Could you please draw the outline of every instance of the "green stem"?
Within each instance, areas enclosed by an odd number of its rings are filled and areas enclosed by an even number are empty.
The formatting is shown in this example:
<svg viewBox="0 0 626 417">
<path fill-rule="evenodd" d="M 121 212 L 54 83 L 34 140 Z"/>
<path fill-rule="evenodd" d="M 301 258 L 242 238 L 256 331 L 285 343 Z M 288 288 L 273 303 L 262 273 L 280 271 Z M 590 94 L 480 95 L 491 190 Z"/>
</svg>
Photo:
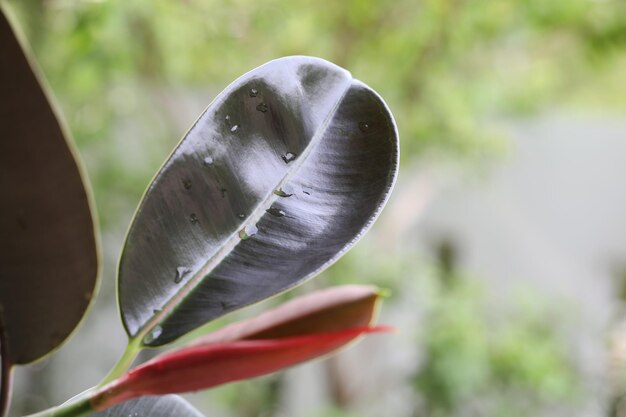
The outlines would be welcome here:
<svg viewBox="0 0 626 417">
<path fill-rule="evenodd" d="M 95 390 L 91 389 L 63 404 L 28 416 L 26 417 L 81 417 L 86 416 L 94 412 L 91 405 L 91 400 L 93 393 L 103 386 L 116 379 L 125 373 L 129 369 L 137 355 L 141 349 L 141 338 L 130 339 L 124 352 L 112 369 L 100 383 Z"/>
<path fill-rule="evenodd" d="M 90 403 L 90 395 L 85 395 L 84 397 L 68 402 L 59 406 L 48 409 L 29 416 L 27 417 L 81 417 L 86 416 L 94 412 Z"/>
<path fill-rule="evenodd" d="M 130 339 L 126 348 L 126 349 L 118 361 L 111 370 L 96 387 L 100 388 L 124 374 L 130 367 L 142 348 L 141 345 L 141 338 L 135 337 L 137 338 Z"/>
</svg>

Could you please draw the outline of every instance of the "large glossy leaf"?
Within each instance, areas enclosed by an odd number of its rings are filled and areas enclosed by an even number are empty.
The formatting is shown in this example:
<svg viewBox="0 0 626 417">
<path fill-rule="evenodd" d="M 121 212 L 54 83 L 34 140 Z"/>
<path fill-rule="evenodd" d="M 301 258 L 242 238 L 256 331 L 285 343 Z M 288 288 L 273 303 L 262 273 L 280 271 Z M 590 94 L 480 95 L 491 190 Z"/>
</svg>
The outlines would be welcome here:
<svg viewBox="0 0 626 417">
<path fill-rule="evenodd" d="M 97 281 L 98 263 L 93 223 L 88 198 L 76 161 L 57 118 L 27 57 L 2 10 L 0 12 L 0 201 L 0 315 L 4 323 L 6 350 L 9 363 L 22 364 L 36 360 L 58 346 L 78 324 L 89 303 Z"/>
<path fill-rule="evenodd" d="M 217 97 L 186 135 L 152 182 L 138 210 L 128 235 L 119 270 L 119 292 L 122 318 L 131 338 L 143 338 L 145 345 L 161 345 L 214 318 L 292 287 L 326 267 L 350 247 L 372 223 L 387 198 L 396 176 L 398 153 L 397 131 L 389 110 L 377 94 L 346 71 L 324 60 L 306 57 L 289 57 L 273 61 L 242 76 Z"/>
<path fill-rule="evenodd" d="M 168 395 L 166 396 L 147 396 L 131 400 L 108 409 L 104 411 L 90 414 L 91 417 L 204 417 L 201 413 L 180 397 L 175 395 Z"/>
</svg>

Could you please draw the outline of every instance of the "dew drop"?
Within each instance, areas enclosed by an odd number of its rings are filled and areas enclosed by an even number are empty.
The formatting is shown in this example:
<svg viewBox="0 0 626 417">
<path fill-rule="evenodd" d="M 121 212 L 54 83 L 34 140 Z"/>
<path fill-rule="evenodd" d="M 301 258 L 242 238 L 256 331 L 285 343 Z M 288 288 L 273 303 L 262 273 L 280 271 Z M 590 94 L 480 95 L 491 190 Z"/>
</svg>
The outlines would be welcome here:
<svg viewBox="0 0 626 417">
<path fill-rule="evenodd" d="M 196 214 L 194 213 L 192 213 L 189 217 L 190 222 L 193 224 L 198 224 L 199 222 L 199 220 Z"/>
<path fill-rule="evenodd" d="M 240 213 L 239 215 L 238 213 L 238 217 L 242 219 L 245 218 L 245 214 L 244 213 Z"/>
<path fill-rule="evenodd" d="M 368 131 L 370 126 L 369 125 L 367 122 L 359 122 L 358 125 L 359 129 L 363 132 L 364 132 Z"/>
<path fill-rule="evenodd" d="M 180 266 L 182 267 L 177 267 L 175 276 L 174 281 L 176 283 L 180 283 L 186 274 L 187 275 L 190 271 L 190 269 L 186 267 L 184 267 Z"/>
<path fill-rule="evenodd" d="M 274 190 L 274 194 L 281 197 L 290 197 L 294 194 L 285 192 L 282 188 L 277 188 L 279 189 Z"/>
<path fill-rule="evenodd" d="M 213 165 L 214 161 L 212 157 L 210 156 L 206 156 L 203 160 L 203 164 L 206 166 L 210 166 Z"/>
<path fill-rule="evenodd" d="M 239 231 L 239 235 L 240 239 L 244 240 L 248 240 L 251 237 L 258 233 L 258 229 L 255 225 L 251 225 Z"/>
<path fill-rule="evenodd" d="M 296 156 L 297 155 L 291 152 L 287 152 L 286 154 L 282 156 L 282 158 L 285 163 L 289 163 L 295 160 Z"/>
<path fill-rule="evenodd" d="M 231 116 L 227 115 L 226 114 L 225 119 L 228 123 L 230 121 L 230 117 Z"/>
<path fill-rule="evenodd" d="M 260 103 L 256 106 L 256 110 L 264 113 L 268 111 L 268 107 L 264 102 Z"/>
<path fill-rule="evenodd" d="M 225 300 L 227 301 L 220 301 L 220 305 L 223 311 L 225 312 L 230 311 L 237 307 L 238 306 L 237 302 L 233 301 Z"/>
<path fill-rule="evenodd" d="M 153 328 L 153 329 L 144 339 L 144 344 L 149 344 L 155 341 L 162 333 L 162 327 L 158 325 Z"/>
<path fill-rule="evenodd" d="M 258 94 L 258 90 L 253 88 L 252 87 L 249 91 L 250 98 L 251 97 L 256 97 Z"/>
<path fill-rule="evenodd" d="M 282 210 L 275 207 L 271 207 L 265 211 L 269 212 L 268 213 L 276 217 L 284 217 L 286 213 Z"/>
<path fill-rule="evenodd" d="M 232 126 L 230 130 L 232 132 L 234 132 L 238 130 L 239 126 L 235 124 L 235 125 Z"/>
<path fill-rule="evenodd" d="M 192 183 L 191 180 L 187 179 L 182 180 L 183 186 L 186 190 L 188 190 L 192 187 Z"/>
</svg>

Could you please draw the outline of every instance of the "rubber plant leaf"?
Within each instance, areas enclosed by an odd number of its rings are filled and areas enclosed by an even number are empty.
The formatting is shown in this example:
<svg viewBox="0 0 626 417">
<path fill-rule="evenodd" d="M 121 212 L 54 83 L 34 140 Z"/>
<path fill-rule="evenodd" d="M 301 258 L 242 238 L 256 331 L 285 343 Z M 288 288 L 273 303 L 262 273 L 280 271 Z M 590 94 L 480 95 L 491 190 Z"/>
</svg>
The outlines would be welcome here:
<svg viewBox="0 0 626 417">
<path fill-rule="evenodd" d="M 13 364 L 25 364 L 40 358 L 59 346 L 75 328 L 85 313 L 96 287 L 98 274 L 98 254 L 94 222 L 88 193 L 85 188 L 85 179 L 78 165 L 75 152 L 43 87 L 38 73 L 0 6 L 0 111 L 0 237 L 0 316 L 5 334 L 2 339 L 9 362 Z"/>
<path fill-rule="evenodd" d="M 327 354 L 366 333 L 389 331 L 389 327 L 371 325 L 378 304 L 379 292 L 370 287 L 346 286 L 318 292 L 295 300 L 252 319 L 229 326 L 190 345 L 158 356 L 132 370 L 125 375 L 105 386 L 91 396 L 90 402 L 92 409 L 101 410 L 139 396 L 189 392 L 209 388 L 226 383 L 260 376 Z"/>
<path fill-rule="evenodd" d="M 396 177 L 398 161 L 398 135 L 392 115 L 383 101 L 375 92 L 341 68 L 321 59 L 306 57 L 288 57 L 272 61 L 246 74 L 227 87 L 203 113 L 173 152 L 150 185 L 138 209 L 128 234 L 119 267 L 119 298 L 123 322 L 131 339 L 149 346 L 160 346 L 217 317 L 291 288 L 321 271 L 352 246 L 376 218 L 387 199 Z"/>
<path fill-rule="evenodd" d="M 176 395 L 157 396 L 149 396 L 138 398 L 110 408 L 105 411 L 90 414 L 91 417 L 188 417 L 203 417 L 203 414 L 190 405 L 188 402 Z"/>
</svg>

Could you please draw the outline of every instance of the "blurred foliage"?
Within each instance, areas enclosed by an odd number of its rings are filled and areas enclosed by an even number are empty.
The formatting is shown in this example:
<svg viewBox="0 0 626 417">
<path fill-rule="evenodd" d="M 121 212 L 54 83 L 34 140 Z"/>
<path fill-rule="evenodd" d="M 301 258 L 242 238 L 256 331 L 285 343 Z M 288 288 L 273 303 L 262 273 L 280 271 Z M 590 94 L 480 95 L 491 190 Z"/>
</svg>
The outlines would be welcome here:
<svg viewBox="0 0 626 417">
<path fill-rule="evenodd" d="M 519 309 L 514 315 L 499 323 L 485 311 L 485 294 L 480 287 L 466 280 L 459 280 L 452 286 L 438 286 L 433 306 L 424 319 L 425 327 L 423 338 L 425 364 L 415 377 L 416 386 L 423 397 L 423 403 L 417 416 L 525 416 L 534 415 L 547 407 L 572 402 L 580 391 L 579 375 L 567 357 L 564 340 L 558 338 L 558 327 L 563 321 L 543 311 L 547 307 L 535 304 L 532 310 Z"/>
<path fill-rule="evenodd" d="M 38 59 L 62 105 L 76 139 L 87 160 L 103 222 L 109 224 L 131 209 L 148 181 L 171 148 L 211 98 L 237 76 L 275 57 L 297 54 L 320 56 L 347 68 L 384 96 L 398 120 L 404 161 L 426 151 L 469 160 L 498 152 L 502 144 L 491 122 L 496 118 L 527 112 L 552 103 L 567 104 L 585 102 L 615 103 L 617 107 L 625 107 L 626 87 L 622 81 L 626 40 L 626 3 L 620 0 L 420 0 L 279 1 L 224 0 L 5 0 L 19 16 Z M 202 99 L 180 115 L 176 92 L 191 91 Z"/>
<path fill-rule="evenodd" d="M 418 319 L 419 329 L 411 329 L 413 321 L 395 323 L 403 334 L 413 334 L 422 357 L 421 363 L 413 374 L 411 383 L 416 393 L 414 416 L 427 417 L 459 416 L 470 417 L 517 417 L 534 416 L 547 409 L 567 409 L 575 406 L 585 386 L 582 375 L 570 353 L 563 329 L 573 325 L 571 313 L 564 304 L 545 299 L 529 288 L 520 288 L 515 298 L 504 306 L 498 306 L 488 300 L 493 296 L 483 281 L 469 277 L 456 270 L 452 248 L 446 242 L 444 250 L 438 251 L 438 260 L 432 262 L 417 256 L 406 249 L 378 250 L 367 244 L 359 245 L 342 259 L 342 268 L 329 269 L 323 276 L 333 282 L 341 276 L 393 288 L 394 295 L 390 301 L 410 309 Z M 389 304 L 385 304 L 385 310 L 392 308 Z"/>
<path fill-rule="evenodd" d="M 216 93 L 241 74 L 269 60 L 295 54 L 320 56 L 345 67 L 384 96 L 398 121 L 404 163 L 429 154 L 473 165 L 498 154 L 504 145 L 494 122 L 550 108 L 626 109 L 626 2 L 619 0 L 265 0 L 3 0 L 16 15 L 59 102 L 83 156 L 93 184 L 107 251 L 118 252 L 119 238 L 106 239 L 108 234 L 123 233 L 146 185 L 175 144 Z M 409 298 L 413 311 L 424 323 L 416 336 L 416 347 L 423 351 L 424 361 L 410 381 L 421 400 L 415 413 L 425 416 L 463 415 L 500 416 L 534 415 L 541 406 L 571 399 L 577 388 L 577 375 L 556 335 L 560 319 L 546 320 L 541 306 L 520 310 L 495 326 L 485 307 L 486 291 L 454 270 L 454 254 L 442 247 L 440 265 L 432 265 L 400 251 L 380 253 L 361 244 L 323 276 L 329 282 L 368 282 L 395 289 L 394 306 Z M 279 394 L 279 380 L 270 378 L 268 384 L 246 383 L 226 387 L 208 394 L 219 406 L 237 416 L 270 416 Z M 349 416 L 344 411 L 332 409 L 325 416 Z M 420 291 L 414 292 L 414 282 L 420 282 Z"/>
</svg>

